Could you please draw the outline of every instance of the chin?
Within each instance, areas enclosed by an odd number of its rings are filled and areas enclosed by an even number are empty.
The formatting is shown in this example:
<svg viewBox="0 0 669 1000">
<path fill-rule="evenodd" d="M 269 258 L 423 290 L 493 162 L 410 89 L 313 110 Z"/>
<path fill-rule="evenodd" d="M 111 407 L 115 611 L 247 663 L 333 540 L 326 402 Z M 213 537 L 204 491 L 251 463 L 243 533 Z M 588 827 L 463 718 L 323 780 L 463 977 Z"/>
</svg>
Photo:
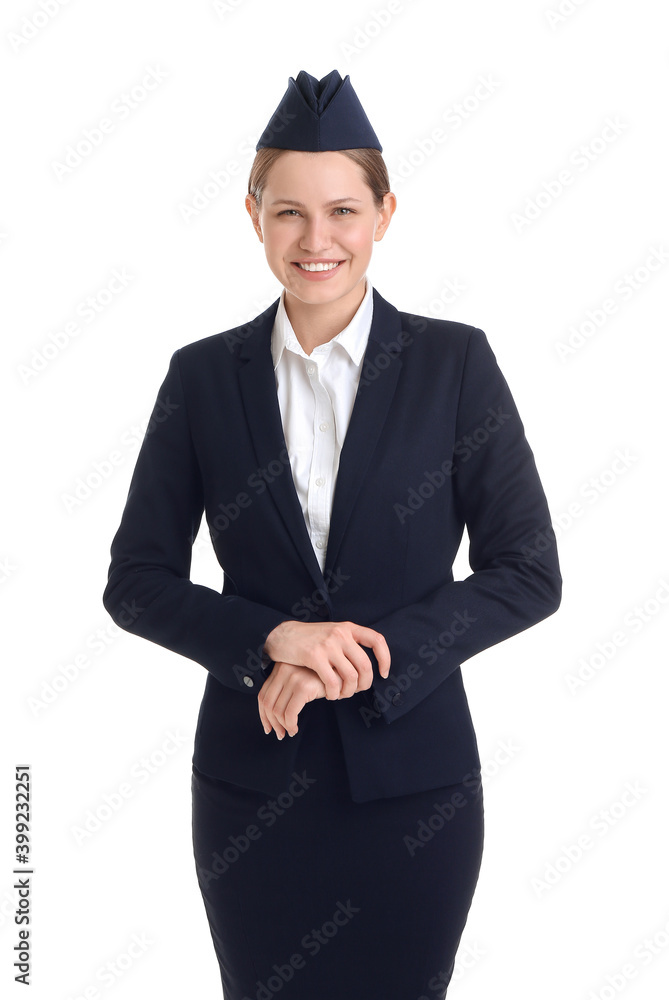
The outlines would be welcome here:
<svg viewBox="0 0 669 1000">
<path fill-rule="evenodd" d="M 293 286 L 287 286 L 287 291 L 292 294 L 297 298 L 307 303 L 314 303 L 333 302 L 345 297 L 354 290 L 355 285 L 342 286 L 338 288 L 329 288 L 316 284 L 311 287 L 304 289 L 298 289 Z"/>
</svg>

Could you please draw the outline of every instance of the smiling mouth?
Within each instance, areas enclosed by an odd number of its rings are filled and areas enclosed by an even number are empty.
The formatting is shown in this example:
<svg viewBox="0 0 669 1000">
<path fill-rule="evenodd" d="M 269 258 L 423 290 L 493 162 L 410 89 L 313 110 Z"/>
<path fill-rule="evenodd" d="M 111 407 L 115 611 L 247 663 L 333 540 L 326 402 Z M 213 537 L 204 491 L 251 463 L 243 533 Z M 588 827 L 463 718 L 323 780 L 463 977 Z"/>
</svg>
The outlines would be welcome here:
<svg viewBox="0 0 669 1000">
<path fill-rule="evenodd" d="M 302 270 L 313 272 L 318 271 L 328 271 L 336 269 L 343 261 L 336 261 L 338 262 L 326 263 L 309 263 L 291 262 L 296 266 Z"/>
</svg>

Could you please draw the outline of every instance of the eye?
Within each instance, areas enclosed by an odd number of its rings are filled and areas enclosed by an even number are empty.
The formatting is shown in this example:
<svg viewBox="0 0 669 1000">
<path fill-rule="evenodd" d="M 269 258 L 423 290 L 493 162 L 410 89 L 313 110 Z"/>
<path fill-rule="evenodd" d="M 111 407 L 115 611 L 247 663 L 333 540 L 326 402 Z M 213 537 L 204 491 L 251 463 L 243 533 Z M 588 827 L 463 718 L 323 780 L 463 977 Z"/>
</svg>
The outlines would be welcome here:
<svg viewBox="0 0 669 1000">
<path fill-rule="evenodd" d="M 355 210 L 345 206 L 341 206 L 334 209 L 335 213 L 339 212 L 348 214 L 356 214 Z M 278 216 L 291 215 L 299 215 L 299 212 L 295 209 L 286 209 L 288 210 L 283 210 L 277 213 Z"/>
</svg>

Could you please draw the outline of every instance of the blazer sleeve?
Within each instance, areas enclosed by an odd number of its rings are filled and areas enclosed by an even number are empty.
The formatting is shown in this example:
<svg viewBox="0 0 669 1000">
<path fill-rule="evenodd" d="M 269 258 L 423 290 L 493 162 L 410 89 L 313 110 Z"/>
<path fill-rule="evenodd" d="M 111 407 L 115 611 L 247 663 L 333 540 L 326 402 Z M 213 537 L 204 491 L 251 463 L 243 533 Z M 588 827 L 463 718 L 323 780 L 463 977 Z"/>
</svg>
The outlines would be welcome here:
<svg viewBox="0 0 669 1000">
<path fill-rule="evenodd" d="M 111 562 L 102 600 L 105 608 L 119 627 L 200 663 L 224 685 L 256 696 L 273 664 L 262 648 L 269 632 L 289 615 L 239 596 L 223 594 L 189 580 L 193 542 L 198 532 L 204 508 L 203 485 L 189 427 L 187 407 L 182 386 L 178 350 L 173 355 L 157 397 L 133 473 L 121 522 L 111 544 Z"/>
<path fill-rule="evenodd" d="M 468 658 L 548 617 L 560 607 L 562 582 L 556 546 L 546 499 L 517 408 L 483 331 L 474 327 L 467 346 L 460 388 L 453 459 L 454 497 L 468 530 L 471 576 L 439 586 L 419 601 L 368 624 L 385 636 L 392 658 L 389 678 L 381 679 L 373 652 L 368 650 L 374 669 L 374 683 L 365 693 L 367 704 L 389 724 L 404 715 L 437 687 Z"/>
</svg>

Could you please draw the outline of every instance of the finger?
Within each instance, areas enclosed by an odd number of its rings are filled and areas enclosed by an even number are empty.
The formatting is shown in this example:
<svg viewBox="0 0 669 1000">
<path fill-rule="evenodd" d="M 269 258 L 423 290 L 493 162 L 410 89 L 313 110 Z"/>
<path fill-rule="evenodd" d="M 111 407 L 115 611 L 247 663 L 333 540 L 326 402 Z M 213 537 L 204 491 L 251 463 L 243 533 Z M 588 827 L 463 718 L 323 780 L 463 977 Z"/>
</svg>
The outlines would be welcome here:
<svg viewBox="0 0 669 1000">
<path fill-rule="evenodd" d="M 330 652 L 323 651 L 313 658 L 312 663 L 307 667 L 315 672 L 325 687 L 325 697 L 329 700 L 337 700 L 341 695 L 341 691 L 343 680 L 342 676 L 334 667 L 332 661 L 333 656 L 337 662 L 340 657 L 340 650 L 335 649 Z"/>
<path fill-rule="evenodd" d="M 356 668 L 358 675 L 358 682 L 356 690 L 352 693 L 369 689 L 372 685 L 374 679 L 374 675 L 371 658 L 364 648 L 359 643 L 355 642 L 351 651 L 350 657 Z"/>
<path fill-rule="evenodd" d="M 379 666 L 379 673 L 384 679 L 389 676 L 391 661 L 390 652 L 385 637 L 379 636 L 372 647 Z"/>
<path fill-rule="evenodd" d="M 262 694 L 262 688 L 258 696 L 258 707 L 260 719 L 263 728 L 266 735 L 270 733 L 272 728 L 269 722 L 265 708 L 263 702 L 260 697 L 261 692 Z"/>
<path fill-rule="evenodd" d="M 384 679 L 388 677 L 390 671 L 391 659 L 390 652 L 385 637 L 380 633 L 372 629 L 357 625 L 353 632 L 354 638 L 365 646 L 371 647 L 376 658 L 379 668 L 379 673 Z"/>
<path fill-rule="evenodd" d="M 273 731 L 276 733 L 277 739 L 281 740 L 285 737 L 286 733 L 285 727 L 282 724 L 278 718 L 273 712 L 269 716 L 269 720 Z"/>
<path fill-rule="evenodd" d="M 360 644 L 351 638 L 348 643 L 334 660 L 335 669 L 342 678 L 342 687 L 338 698 L 347 698 L 360 691 L 370 689 L 374 677 L 371 659 Z"/>
<path fill-rule="evenodd" d="M 338 698 L 347 698 L 371 685 L 373 677 L 372 666 L 369 657 L 358 643 L 352 640 L 334 659 L 332 664 L 342 682 Z"/>
<path fill-rule="evenodd" d="M 285 735 L 285 729 L 277 715 L 275 705 L 284 685 L 277 683 L 278 673 L 273 672 L 263 686 L 258 696 L 261 710 L 261 719 L 264 715 L 263 726 L 266 722 L 269 729 L 265 729 L 266 734 L 274 730 L 278 738 L 282 740 Z M 275 670 L 278 665 L 279 664 L 275 664 Z"/>
<path fill-rule="evenodd" d="M 266 707 L 268 690 L 270 684 L 273 676 L 269 676 L 263 683 L 257 697 L 257 702 L 260 720 L 266 735 L 272 731 L 272 727 L 269 721 Z"/>
<path fill-rule="evenodd" d="M 296 691 L 292 691 L 284 689 L 282 693 L 281 704 L 276 713 L 284 728 L 290 737 L 295 736 L 298 730 L 298 719 L 299 711 L 303 708 L 306 703 L 306 699 Z"/>
</svg>

